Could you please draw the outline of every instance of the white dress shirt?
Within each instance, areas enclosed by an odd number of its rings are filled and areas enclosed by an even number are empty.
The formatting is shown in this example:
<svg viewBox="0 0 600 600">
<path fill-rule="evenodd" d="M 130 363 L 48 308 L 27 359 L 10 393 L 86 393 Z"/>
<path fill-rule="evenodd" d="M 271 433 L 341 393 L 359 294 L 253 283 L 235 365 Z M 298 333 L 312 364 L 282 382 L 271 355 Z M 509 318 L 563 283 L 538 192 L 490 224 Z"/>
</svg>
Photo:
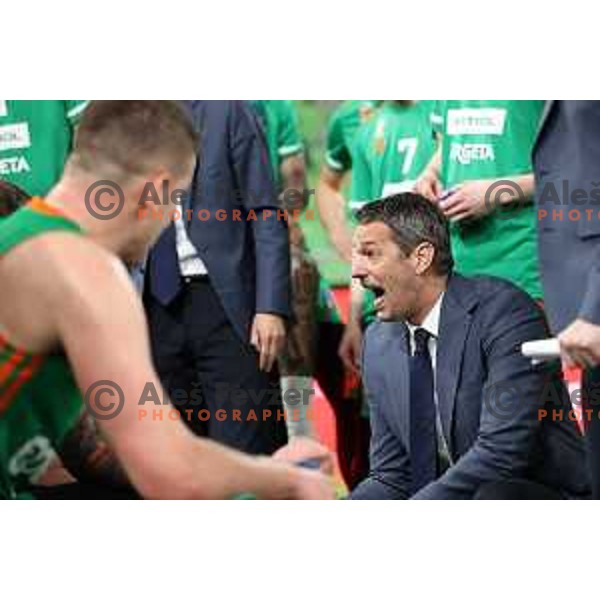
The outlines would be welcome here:
<svg viewBox="0 0 600 600">
<path fill-rule="evenodd" d="M 176 235 L 176 245 L 180 272 L 183 277 L 189 277 L 203 275 L 207 275 L 208 273 L 206 266 L 200 257 L 195 247 L 189 238 L 185 222 L 185 218 L 183 217 L 175 221 Z"/>
</svg>

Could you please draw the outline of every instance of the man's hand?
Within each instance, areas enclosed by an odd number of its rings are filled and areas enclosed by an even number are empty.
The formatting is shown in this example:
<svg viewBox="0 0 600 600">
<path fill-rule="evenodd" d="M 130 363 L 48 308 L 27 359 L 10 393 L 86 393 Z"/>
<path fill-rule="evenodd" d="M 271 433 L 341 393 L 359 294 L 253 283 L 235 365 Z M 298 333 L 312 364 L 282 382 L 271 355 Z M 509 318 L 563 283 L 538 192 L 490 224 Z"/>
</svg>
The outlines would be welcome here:
<svg viewBox="0 0 600 600">
<path fill-rule="evenodd" d="M 296 464 L 310 460 L 320 461 L 320 471 L 327 475 L 332 475 L 334 466 L 333 456 L 327 448 L 310 438 L 303 436 L 299 436 L 294 438 L 285 446 L 279 449 L 272 457 L 276 460 Z"/>
<path fill-rule="evenodd" d="M 334 499 L 335 495 L 334 489 L 329 478 L 333 472 L 333 456 L 324 446 L 309 438 L 300 436 L 292 439 L 289 443 L 274 454 L 273 459 L 277 461 L 295 464 L 310 460 L 319 461 L 320 467 L 319 472 L 300 467 L 294 469 L 293 497 L 297 499 L 318 500 Z"/>
<path fill-rule="evenodd" d="M 578 366 L 584 368 L 594 367 L 600 364 L 600 326 L 591 323 L 582 319 L 577 319 L 569 326 L 564 331 L 559 334 L 558 338 L 561 348 L 561 352 L 563 359 L 567 366 Z"/>
<path fill-rule="evenodd" d="M 259 353 L 259 368 L 264 371 L 271 371 L 275 360 L 282 350 L 285 342 L 285 328 L 283 319 L 276 315 L 260 313 L 255 315 L 251 331 L 251 343 Z"/>
<path fill-rule="evenodd" d="M 491 202 L 486 202 L 486 195 L 490 186 L 495 182 L 488 180 L 477 180 L 467 182 L 459 186 L 454 193 L 444 200 L 440 202 L 440 206 L 446 217 L 452 221 L 458 222 L 468 218 L 479 218 L 493 211 L 494 207 Z"/>
<path fill-rule="evenodd" d="M 350 371 L 358 374 L 360 370 L 360 361 L 362 342 L 362 331 L 359 323 L 351 319 L 345 328 L 343 336 L 339 347 L 338 354 L 346 368 Z"/>
</svg>

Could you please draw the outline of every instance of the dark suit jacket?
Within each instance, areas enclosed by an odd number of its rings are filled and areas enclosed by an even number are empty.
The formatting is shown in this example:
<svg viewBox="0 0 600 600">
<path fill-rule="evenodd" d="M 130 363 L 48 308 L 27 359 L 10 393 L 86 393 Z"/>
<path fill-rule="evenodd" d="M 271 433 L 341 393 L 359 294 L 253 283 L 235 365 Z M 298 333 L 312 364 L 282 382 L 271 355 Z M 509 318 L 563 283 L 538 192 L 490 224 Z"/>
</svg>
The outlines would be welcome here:
<svg viewBox="0 0 600 600">
<path fill-rule="evenodd" d="M 546 309 L 554 332 L 558 333 L 578 317 L 600 325 L 600 101 L 548 101 L 533 153 L 538 217 L 540 260 Z M 568 214 L 574 210 L 578 211 L 580 218 L 576 220 L 577 213 Z M 553 216 L 553 210 L 562 212 L 562 219 L 557 212 Z"/>
<path fill-rule="evenodd" d="M 513 477 L 540 482 L 571 496 L 585 496 L 589 491 L 582 440 L 573 422 L 567 420 L 567 412 L 571 408 L 557 368 L 534 367 L 520 353 L 520 345 L 525 341 L 546 337 L 547 332 L 542 314 L 530 297 L 509 283 L 495 278 L 466 278 L 456 275 L 451 278 L 442 305 L 437 346 L 436 384 L 442 425 L 454 464 L 443 475 L 420 491 L 414 498 L 431 499 L 471 499 L 482 484 Z M 409 436 L 409 359 L 408 331 L 404 323 L 375 323 L 367 331 L 364 344 L 363 371 L 364 382 L 371 409 L 372 436 L 370 476 L 352 493 L 352 499 L 408 499 L 411 479 Z M 537 411 L 549 402 L 554 409 L 563 409 L 565 421 L 540 420 Z"/>
<path fill-rule="evenodd" d="M 191 200 L 194 216 L 188 227 L 190 238 L 207 267 L 212 284 L 222 303 L 227 316 L 242 339 L 248 340 L 252 319 L 256 313 L 276 314 L 286 318 L 290 318 L 290 264 L 287 222 L 277 216 L 277 193 L 274 183 L 265 140 L 256 115 L 246 103 L 241 101 L 209 101 L 195 100 L 185 102 L 200 137 L 199 160 L 191 191 Z M 196 216 L 200 209 L 206 209 L 210 218 L 201 221 Z M 226 218 L 219 220 L 218 209 L 225 209 Z M 241 211 L 237 221 L 233 210 Z"/>
</svg>

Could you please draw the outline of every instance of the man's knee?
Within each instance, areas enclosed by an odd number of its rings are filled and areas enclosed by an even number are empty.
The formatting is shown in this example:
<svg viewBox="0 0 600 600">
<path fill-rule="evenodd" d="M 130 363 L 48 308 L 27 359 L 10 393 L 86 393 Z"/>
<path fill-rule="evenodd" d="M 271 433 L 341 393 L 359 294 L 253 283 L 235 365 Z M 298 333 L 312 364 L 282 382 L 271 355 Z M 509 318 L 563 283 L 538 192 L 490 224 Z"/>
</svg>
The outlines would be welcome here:
<svg viewBox="0 0 600 600">
<path fill-rule="evenodd" d="M 526 500 L 563 499 L 562 495 L 556 491 L 541 484 L 529 481 L 517 479 L 507 480 L 492 482 L 483 485 L 479 488 L 474 497 L 475 500 Z"/>
</svg>

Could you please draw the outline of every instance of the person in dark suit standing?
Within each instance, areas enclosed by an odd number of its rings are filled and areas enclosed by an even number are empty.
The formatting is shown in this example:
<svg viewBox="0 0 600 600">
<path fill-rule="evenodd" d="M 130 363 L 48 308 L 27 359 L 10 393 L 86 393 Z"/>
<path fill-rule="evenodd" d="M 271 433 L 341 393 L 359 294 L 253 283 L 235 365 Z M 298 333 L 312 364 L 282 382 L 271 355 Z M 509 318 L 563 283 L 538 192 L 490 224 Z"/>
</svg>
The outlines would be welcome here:
<svg viewBox="0 0 600 600">
<path fill-rule="evenodd" d="M 506 280 L 490 277 L 466 278 L 454 273 L 448 224 L 438 207 L 420 195 L 405 192 L 371 204 L 359 211 L 352 274 L 375 293 L 378 320 L 367 330 L 363 352 L 363 378 L 371 410 L 372 432 L 370 475 L 352 492 L 352 499 L 473 499 L 585 497 L 589 493 L 582 442 L 574 422 L 565 418 L 571 406 L 557 366 L 534 366 L 520 354 L 521 343 L 546 336 L 544 316 L 531 297 Z M 553 410 L 563 410 L 563 419 L 548 418 L 550 398 Z"/>
<path fill-rule="evenodd" d="M 576 365 L 584 369 L 582 392 L 583 400 L 587 407 L 583 412 L 594 497 L 600 499 L 600 405 L 597 400 L 600 383 L 600 101 L 547 101 L 533 155 L 538 216 L 539 249 L 546 308 L 553 333 L 558 336 L 564 361 L 570 366 Z"/>
<path fill-rule="evenodd" d="M 189 197 L 184 201 L 182 217 L 168 228 L 150 254 L 146 270 L 145 301 L 149 320 L 155 363 L 163 381 L 184 419 L 195 432 L 249 453 L 270 454 L 287 442 L 286 430 L 275 362 L 285 340 L 285 324 L 290 314 L 290 283 L 287 222 L 278 210 L 276 189 L 272 178 L 266 144 L 255 114 L 243 101 L 183 101 L 200 136 L 197 167 Z"/>
</svg>

